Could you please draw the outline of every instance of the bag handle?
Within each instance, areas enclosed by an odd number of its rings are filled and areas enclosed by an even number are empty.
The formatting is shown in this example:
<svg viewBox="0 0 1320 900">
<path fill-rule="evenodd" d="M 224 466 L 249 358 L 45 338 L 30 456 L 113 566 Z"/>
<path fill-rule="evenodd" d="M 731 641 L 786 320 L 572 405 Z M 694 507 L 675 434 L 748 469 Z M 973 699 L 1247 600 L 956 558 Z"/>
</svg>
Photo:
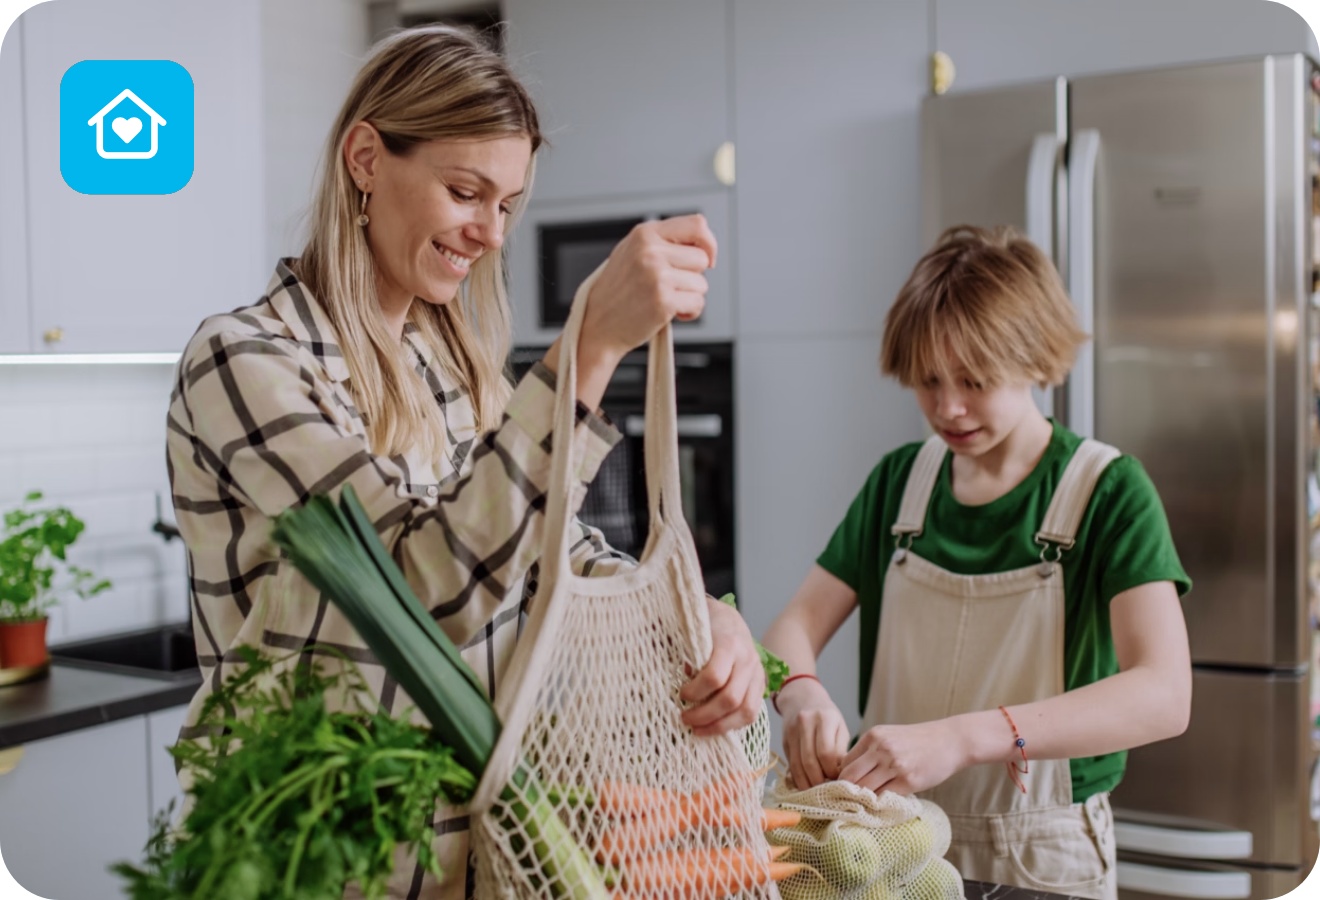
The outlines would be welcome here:
<svg viewBox="0 0 1320 900">
<path fill-rule="evenodd" d="M 576 355 L 588 296 L 602 268 L 598 268 L 578 288 L 562 335 L 553 423 L 550 478 L 546 502 L 539 583 L 532 609 L 509 664 L 495 706 L 504 728 L 468 807 L 470 812 L 481 813 L 490 808 L 515 772 L 522 737 L 531 720 L 536 691 L 525 687 L 540 684 L 568 608 L 560 584 L 571 572 L 567 533 L 573 517 L 570 496 L 577 464 L 573 438 L 576 414 Z M 668 324 L 650 341 L 644 444 L 651 533 L 639 564 L 649 560 L 661 529 L 681 523 L 673 346 Z M 697 610 L 697 622 L 701 624 L 703 610 Z M 685 615 L 689 628 L 694 626 L 691 616 Z M 708 623 L 697 628 L 708 633 Z"/>
</svg>

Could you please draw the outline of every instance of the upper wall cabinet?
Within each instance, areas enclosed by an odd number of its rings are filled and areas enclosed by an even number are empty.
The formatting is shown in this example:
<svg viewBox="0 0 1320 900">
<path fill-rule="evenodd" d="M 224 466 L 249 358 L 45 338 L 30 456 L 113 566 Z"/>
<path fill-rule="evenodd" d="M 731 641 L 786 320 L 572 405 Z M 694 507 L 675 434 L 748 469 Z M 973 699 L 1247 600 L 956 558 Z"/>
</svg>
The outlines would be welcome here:
<svg viewBox="0 0 1320 900">
<path fill-rule="evenodd" d="M 0 353 L 19 353 L 28 351 L 30 330 L 27 261 L 24 147 L 21 139 L 0 139 Z M 0 121 L 10 124 L 11 136 L 22 133 L 11 126 L 23 121 L 22 98 L 22 22 L 15 22 L 10 28 L 0 49 Z"/>
<path fill-rule="evenodd" d="M 179 3 L 175 0 L 60 0 L 35 6 L 23 15 L 23 81 L 28 181 L 27 210 L 31 296 L 30 349 L 39 352 L 180 351 L 203 317 L 255 301 L 265 287 L 262 141 L 261 44 L 259 0 L 230 0 L 222 4 Z M 191 74 L 195 118 L 193 174 L 186 185 L 172 194 L 83 194 L 67 185 L 61 175 L 61 81 L 69 67 L 83 60 L 173 60 Z M 97 130 L 90 125 L 65 140 L 96 141 Z M 150 159 L 114 158 L 115 165 L 146 165 Z M 159 129 L 162 144 L 177 135 L 166 124 Z M 107 84 L 105 102 L 113 102 L 119 85 Z M 98 112 L 95 108 L 77 113 L 85 122 Z M 135 117 L 120 115 L 127 134 Z"/>
<path fill-rule="evenodd" d="M 735 221 L 739 335 L 868 334 L 878 343 L 884 314 L 920 253 L 919 104 L 925 92 L 929 29 L 927 0 L 887 0 L 881 4 L 828 0 L 807 4 L 785 0 L 734 0 L 734 80 L 738 157 Z"/>
<path fill-rule="evenodd" d="M 951 56 L 957 71 L 952 90 L 958 91 L 1034 79 L 1159 66 L 1268 53 L 1316 52 L 1316 39 L 1304 20 L 1293 10 L 1281 4 L 1256 0 L 1127 0 L 1107 0 L 1103 3 L 1059 2 L 1055 0 L 939 0 L 935 2 L 936 46 Z"/>
<path fill-rule="evenodd" d="M 575 0 L 569 3 L 540 0 L 505 0 L 509 58 L 533 95 L 549 146 L 540 154 L 534 198 L 542 201 L 587 199 L 601 196 L 718 189 L 723 186 L 715 174 L 714 159 L 722 144 L 731 139 L 727 56 L 728 6 L 717 0 L 668 0 L 662 3 L 620 3 L 615 0 Z"/>
</svg>

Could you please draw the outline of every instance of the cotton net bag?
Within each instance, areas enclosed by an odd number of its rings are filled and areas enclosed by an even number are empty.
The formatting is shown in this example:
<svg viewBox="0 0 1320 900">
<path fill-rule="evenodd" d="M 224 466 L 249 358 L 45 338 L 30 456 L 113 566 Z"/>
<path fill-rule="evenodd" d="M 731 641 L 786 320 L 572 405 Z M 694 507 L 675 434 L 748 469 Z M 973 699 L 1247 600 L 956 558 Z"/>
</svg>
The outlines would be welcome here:
<svg viewBox="0 0 1320 900">
<path fill-rule="evenodd" d="M 798 825 L 776 829 L 768 835 L 773 844 L 792 848 L 783 860 L 810 866 L 778 884 L 783 900 L 959 900 L 964 897 L 963 882 L 956 868 L 943 857 L 950 845 L 951 833 L 948 818 L 940 807 L 927 800 L 886 791 L 877 793 L 849 782 L 835 781 L 798 791 L 787 776 L 778 778 L 769 796 L 772 805 L 803 814 Z"/>
<path fill-rule="evenodd" d="M 697 738 L 681 721 L 680 687 L 708 661 L 712 647 L 706 596 L 691 536 L 680 506 L 672 337 L 667 327 L 650 343 L 644 447 L 650 535 L 635 570 L 602 578 L 576 577 L 569 564 L 572 519 L 567 492 L 583 489 L 572 478 L 577 466 L 570 435 L 575 423 L 576 350 L 592 275 L 578 291 L 563 336 L 557 380 L 551 470 L 538 591 L 496 706 L 504 728 L 471 804 L 478 898 L 580 898 L 717 900 L 727 897 L 776 899 L 770 848 L 760 818 L 769 747 L 766 713 L 740 732 Z"/>
</svg>

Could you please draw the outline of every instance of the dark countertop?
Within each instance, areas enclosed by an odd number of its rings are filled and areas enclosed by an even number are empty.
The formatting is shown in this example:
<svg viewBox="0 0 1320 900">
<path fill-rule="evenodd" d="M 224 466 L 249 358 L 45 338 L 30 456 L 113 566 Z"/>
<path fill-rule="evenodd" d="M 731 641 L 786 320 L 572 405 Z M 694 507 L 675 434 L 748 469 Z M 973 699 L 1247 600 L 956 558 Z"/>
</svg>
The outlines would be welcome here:
<svg viewBox="0 0 1320 900">
<path fill-rule="evenodd" d="M 200 672 L 157 676 L 122 674 L 75 661 L 58 660 L 52 663 L 49 677 L 37 681 L 0 688 L 0 749 L 43 739 L 85 728 L 185 704 L 191 700 L 201 682 Z"/>
<path fill-rule="evenodd" d="M 1034 889 L 972 881 L 964 881 L 966 900 L 1064 900 L 1066 895 L 1045 892 Z"/>
</svg>

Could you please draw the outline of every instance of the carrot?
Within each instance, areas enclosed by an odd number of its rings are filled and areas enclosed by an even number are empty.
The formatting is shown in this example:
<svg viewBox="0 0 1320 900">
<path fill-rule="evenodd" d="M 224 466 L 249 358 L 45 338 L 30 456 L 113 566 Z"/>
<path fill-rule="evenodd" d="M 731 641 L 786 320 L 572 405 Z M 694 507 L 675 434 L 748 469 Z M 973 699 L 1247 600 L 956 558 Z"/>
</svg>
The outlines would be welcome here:
<svg viewBox="0 0 1320 900">
<path fill-rule="evenodd" d="M 791 852 L 793 848 L 789 846 L 779 846 L 771 845 L 771 860 L 772 862 L 780 860 L 783 857 Z"/>
<path fill-rule="evenodd" d="M 799 824 L 802 818 L 802 814 L 794 811 L 777 808 L 763 808 L 762 813 L 762 830 L 768 832 L 780 828 L 792 828 Z"/>
<path fill-rule="evenodd" d="M 595 799 L 595 808 L 609 816 L 620 817 L 639 816 L 672 806 L 681 796 L 670 791 L 617 781 L 605 781 L 598 787 Z"/>
<path fill-rule="evenodd" d="M 640 860 L 624 874 L 623 887 L 629 894 L 704 895 L 708 897 L 722 897 L 764 884 L 770 880 L 782 880 L 804 869 L 804 864 L 772 861 L 757 851 L 744 848 L 721 848 L 715 849 L 662 851 Z"/>
</svg>

